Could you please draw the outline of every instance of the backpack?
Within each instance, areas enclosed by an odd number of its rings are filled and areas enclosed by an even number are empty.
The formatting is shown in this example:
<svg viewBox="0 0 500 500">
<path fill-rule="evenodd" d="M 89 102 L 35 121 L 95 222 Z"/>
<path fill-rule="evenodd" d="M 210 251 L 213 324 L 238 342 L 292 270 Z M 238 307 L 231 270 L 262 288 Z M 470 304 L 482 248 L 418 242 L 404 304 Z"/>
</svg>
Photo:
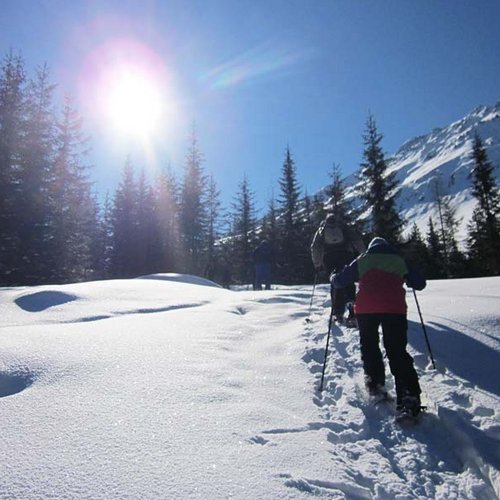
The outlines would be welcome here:
<svg viewBox="0 0 500 500">
<path fill-rule="evenodd" d="M 336 224 L 332 218 L 326 218 L 325 225 L 323 231 L 324 241 L 325 245 L 335 245 L 335 246 L 343 244 L 345 240 L 344 236 L 344 232 L 340 226 Z"/>
</svg>

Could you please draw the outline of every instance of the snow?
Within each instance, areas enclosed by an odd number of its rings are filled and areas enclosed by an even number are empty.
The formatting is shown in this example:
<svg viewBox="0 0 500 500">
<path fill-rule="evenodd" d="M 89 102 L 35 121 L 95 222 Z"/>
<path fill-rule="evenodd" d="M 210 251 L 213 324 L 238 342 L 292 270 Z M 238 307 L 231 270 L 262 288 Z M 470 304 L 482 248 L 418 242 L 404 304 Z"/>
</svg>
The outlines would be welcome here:
<svg viewBox="0 0 500 500">
<path fill-rule="evenodd" d="M 409 342 L 429 410 L 417 426 L 404 428 L 394 423 L 391 406 L 369 404 L 363 390 L 357 331 L 333 326 L 323 393 L 318 391 L 324 357 L 329 310 L 327 285 L 316 286 L 310 317 L 311 286 L 277 287 L 270 291 L 230 291 L 195 276 L 157 275 L 140 278 L 64 285 L 0 289 L 0 414 L 3 420 L 0 441 L 0 498 L 156 499 L 160 498 L 249 499 L 305 498 L 316 497 L 334 499 L 386 498 L 491 499 L 500 497 L 500 278 L 431 281 L 418 297 L 437 368 L 432 368 L 412 293 L 408 292 L 409 316 Z M 388 376 L 388 388 L 394 394 L 393 381 Z"/>
</svg>

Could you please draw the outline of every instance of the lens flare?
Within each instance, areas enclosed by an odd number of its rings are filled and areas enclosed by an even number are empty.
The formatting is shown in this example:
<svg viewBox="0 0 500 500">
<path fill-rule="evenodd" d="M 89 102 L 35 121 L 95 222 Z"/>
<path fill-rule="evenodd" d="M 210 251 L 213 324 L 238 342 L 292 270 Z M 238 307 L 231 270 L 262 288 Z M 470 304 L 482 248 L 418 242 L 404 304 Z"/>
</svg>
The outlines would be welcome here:
<svg viewBox="0 0 500 500">
<path fill-rule="evenodd" d="M 281 48 L 269 43 L 264 44 L 240 54 L 233 59 L 211 69 L 202 75 L 201 79 L 209 84 L 210 88 L 224 88 L 233 86 L 244 83 L 251 83 L 267 77 L 283 74 L 294 66 L 298 66 L 311 58 L 315 57 L 315 52 L 311 49 L 302 49 L 294 50 Z"/>
<path fill-rule="evenodd" d="M 103 129 L 116 138 L 128 139 L 151 140 L 156 136 L 168 134 L 168 126 L 172 124 L 176 115 L 176 105 L 178 101 L 175 96 L 174 86 L 164 60 L 157 55 L 153 50 L 144 44 L 134 40 L 124 39 L 113 39 L 94 48 L 87 58 L 80 77 L 82 97 L 92 111 L 95 119 Z"/>
<path fill-rule="evenodd" d="M 150 135 L 156 131 L 160 124 L 164 109 L 165 102 L 157 83 L 146 75 L 130 70 L 116 76 L 110 83 L 108 90 L 109 94 L 105 103 L 105 112 L 112 127 L 117 131 L 125 134 L 138 135 Z"/>
</svg>

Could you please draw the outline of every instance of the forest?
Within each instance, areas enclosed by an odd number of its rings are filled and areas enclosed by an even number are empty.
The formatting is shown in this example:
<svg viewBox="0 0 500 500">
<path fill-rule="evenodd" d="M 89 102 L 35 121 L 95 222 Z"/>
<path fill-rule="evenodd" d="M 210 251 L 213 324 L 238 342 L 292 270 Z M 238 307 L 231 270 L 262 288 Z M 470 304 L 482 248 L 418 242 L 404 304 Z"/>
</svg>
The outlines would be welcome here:
<svg viewBox="0 0 500 500">
<path fill-rule="evenodd" d="M 465 248 L 456 239 L 457 218 L 445 197 L 437 197 L 438 217 L 429 219 L 427 232 L 423 235 L 415 225 L 402 237 L 406 224 L 398 212 L 397 200 L 398 186 L 394 177 L 387 172 L 387 161 L 381 145 L 382 136 L 372 115 L 368 116 L 363 137 L 362 161 L 358 171 L 359 187 L 356 199 L 347 197 L 340 166 L 333 164 L 329 173 L 330 183 L 320 195 L 305 195 L 298 181 L 297 170 L 290 145 L 285 148 L 276 198 L 270 199 L 264 211 L 257 210 L 254 193 L 246 175 L 242 178 L 230 208 L 222 206 L 217 181 L 208 171 L 196 129 L 188 137 L 182 175 L 176 176 L 172 168 L 166 167 L 153 179 L 147 178 L 144 169 L 125 158 L 119 183 L 114 192 L 101 199 L 91 176 L 92 168 L 88 161 L 90 138 L 84 135 L 82 119 L 71 98 L 66 97 L 61 108 L 56 110 L 54 94 L 56 86 L 46 65 L 38 67 L 30 76 L 21 57 L 11 52 L 4 57 L 0 71 L 0 286 L 34 285 L 135 277 L 155 273 L 184 273 L 202 276 L 226 286 L 253 283 L 253 250 L 265 238 L 274 250 L 273 283 L 292 285 L 312 282 L 316 278 L 310 255 L 310 245 L 315 232 L 328 211 L 340 214 L 347 225 L 358 227 L 367 243 L 375 235 L 384 237 L 393 244 L 430 279 L 500 275 L 500 196 L 491 165 L 480 136 L 473 137 L 471 187 L 477 203 L 468 225 L 468 235 Z"/>
</svg>

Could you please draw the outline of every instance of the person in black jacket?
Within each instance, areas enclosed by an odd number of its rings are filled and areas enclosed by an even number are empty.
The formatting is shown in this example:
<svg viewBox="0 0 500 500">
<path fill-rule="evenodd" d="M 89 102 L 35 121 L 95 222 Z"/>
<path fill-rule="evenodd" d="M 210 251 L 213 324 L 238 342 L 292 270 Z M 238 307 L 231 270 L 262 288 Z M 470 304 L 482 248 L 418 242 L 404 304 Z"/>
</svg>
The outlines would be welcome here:
<svg viewBox="0 0 500 500">
<path fill-rule="evenodd" d="M 355 228 L 351 227 L 344 223 L 339 215 L 334 213 L 329 213 L 321 223 L 314 236 L 311 246 L 311 257 L 317 274 L 322 269 L 329 277 L 332 272 L 337 272 L 341 270 L 366 249 L 361 235 Z M 346 307 L 346 303 L 354 303 L 356 289 L 354 284 L 345 288 L 339 289 L 331 288 L 332 312 L 337 322 L 342 323 L 344 320 L 344 315 Z M 352 316 L 352 311 L 349 311 L 349 315 Z"/>
<path fill-rule="evenodd" d="M 271 289 L 271 269 L 273 258 L 273 254 L 272 249 L 267 240 L 262 240 L 254 251 L 253 255 L 254 259 L 254 290 L 262 290 L 262 286 L 264 283 L 266 291 Z"/>
</svg>

